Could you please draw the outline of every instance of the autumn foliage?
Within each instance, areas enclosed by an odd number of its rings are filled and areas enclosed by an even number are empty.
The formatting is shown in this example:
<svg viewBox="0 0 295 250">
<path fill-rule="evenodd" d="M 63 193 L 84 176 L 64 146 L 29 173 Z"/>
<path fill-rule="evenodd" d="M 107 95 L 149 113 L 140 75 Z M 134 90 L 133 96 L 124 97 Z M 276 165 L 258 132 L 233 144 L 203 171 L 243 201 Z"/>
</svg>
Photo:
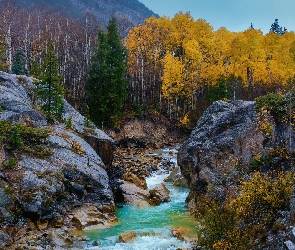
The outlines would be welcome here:
<svg viewBox="0 0 295 250">
<path fill-rule="evenodd" d="M 189 13 L 178 13 L 172 18 L 165 17 L 159 18 L 152 17 L 146 20 L 144 25 L 131 29 L 126 44 L 129 54 L 129 76 L 131 84 L 129 95 L 129 103 L 139 100 L 143 107 L 153 106 L 156 102 L 160 110 L 179 120 L 188 114 L 193 115 L 203 108 L 201 100 L 209 89 L 217 84 L 220 77 L 233 79 L 231 83 L 233 90 L 231 98 L 252 99 L 270 90 L 274 91 L 287 85 L 293 78 L 295 71 L 295 36 L 294 32 L 286 32 L 282 35 L 272 32 L 264 35 L 261 30 L 250 28 L 241 32 L 231 32 L 223 27 L 215 31 L 209 23 L 202 19 L 194 20 Z"/>
<path fill-rule="evenodd" d="M 293 172 L 283 172 L 263 174 L 259 172 L 253 172 L 249 180 L 242 182 L 240 189 L 241 195 L 234 197 L 236 198 L 229 199 L 223 204 L 218 204 L 214 201 L 208 202 L 202 225 L 200 232 L 200 242 L 204 247 L 204 249 L 216 249 L 220 250 L 229 249 L 260 249 L 264 246 L 266 237 L 269 232 L 275 232 L 280 229 L 284 229 L 285 225 L 281 222 L 284 218 L 284 211 L 289 211 L 290 202 L 290 198 L 295 181 Z"/>
<path fill-rule="evenodd" d="M 202 19 L 195 20 L 189 13 L 179 12 L 173 18 L 163 17 L 159 18 L 153 17 L 146 19 L 143 25 L 132 28 L 127 36 L 122 38 L 122 42 L 128 53 L 128 71 L 125 77 L 128 84 L 128 95 L 124 102 L 127 113 L 130 109 L 140 109 L 142 113 L 152 109 L 174 120 L 181 126 L 193 126 L 195 122 L 216 97 L 229 100 L 239 99 L 251 100 L 270 91 L 284 90 L 285 86 L 292 83 L 295 71 L 295 32 L 284 31 L 283 33 L 271 32 L 263 34 L 261 30 L 251 28 L 240 32 L 230 32 L 224 27 L 216 30 L 206 21 Z M 11 72 L 13 65 L 13 57 L 18 49 L 22 50 L 24 55 L 26 72 L 34 77 L 35 69 L 43 63 L 49 44 L 52 44 L 60 66 L 59 73 L 63 75 L 62 87 L 66 89 L 66 99 L 78 110 L 85 111 L 85 84 L 88 78 L 87 74 L 97 41 L 97 32 L 100 26 L 95 18 L 86 12 L 82 19 L 71 18 L 46 8 L 41 10 L 33 9 L 29 13 L 11 4 L 2 4 L 1 8 L 0 27 L 0 70 Z M 222 95 L 211 94 L 221 89 Z M 121 22 L 119 30 L 127 30 Z"/>
</svg>

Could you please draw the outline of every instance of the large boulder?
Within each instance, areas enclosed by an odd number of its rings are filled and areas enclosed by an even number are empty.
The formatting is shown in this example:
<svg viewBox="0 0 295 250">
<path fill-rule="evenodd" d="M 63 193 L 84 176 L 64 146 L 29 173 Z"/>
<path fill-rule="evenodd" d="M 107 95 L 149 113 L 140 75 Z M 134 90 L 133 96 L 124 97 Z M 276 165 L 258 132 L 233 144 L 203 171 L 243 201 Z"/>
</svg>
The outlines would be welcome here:
<svg viewBox="0 0 295 250">
<path fill-rule="evenodd" d="M 72 221 L 78 230 L 90 230 L 99 229 L 107 227 L 109 227 L 112 223 L 117 221 L 116 217 L 112 216 L 111 216 L 106 213 L 101 212 L 97 207 L 91 204 L 85 204 L 81 207 L 74 208 L 71 212 L 72 216 L 71 222 Z"/>
<path fill-rule="evenodd" d="M 174 186 L 184 187 L 188 188 L 189 187 L 187 181 L 183 176 L 182 174 L 179 166 L 176 166 L 171 172 L 168 177 L 167 177 L 163 180 L 166 182 L 172 182 Z"/>
<path fill-rule="evenodd" d="M 143 201 L 148 200 L 150 195 L 149 196 L 149 191 L 141 188 L 137 186 L 133 183 L 126 181 L 122 180 L 120 184 L 120 193 L 121 199 L 120 201 L 122 201 L 126 203 L 137 203 Z"/>
<path fill-rule="evenodd" d="M 41 219 L 53 221 L 58 220 L 63 215 L 69 212 L 75 207 L 81 206 L 85 203 L 89 203 L 95 206 L 99 212 L 114 214 L 114 198 L 109 183 L 109 178 L 105 168 L 112 161 L 114 145 L 113 139 L 90 123 L 79 113 L 64 100 L 65 113 L 63 120 L 71 120 L 71 127 L 57 120 L 53 125 L 47 124 L 45 117 L 38 109 L 35 100 L 33 80 L 25 76 L 18 76 L 0 72 L 0 120 L 9 120 L 12 124 L 22 123 L 35 128 L 45 128 L 50 130 L 50 135 L 43 144 L 53 152 L 51 156 L 40 158 L 33 154 L 28 154 L 21 151 L 10 152 L 0 145 L 0 164 L 13 156 L 16 160 L 16 166 L 12 169 L 3 169 L 0 173 L 0 218 L 9 219 L 9 214 L 14 217 L 25 216 L 37 222 Z"/>
<path fill-rule="evenodd" d="M 188 181 L 191 191 L 188 200 L 190 206 L 195 207 L 193 203 L 198 201 L 199 196 L 206 193 L 212 195 L 214 199 L 222 200 L 228 190 L 223 187 L 235 186 L 245 174 L 249 173 L 248 167 L 251 160 L 256 156 L 268 154 L 269 151 L 276 146 L 280 146 L 284 147 L 290 133 L 287 126 L 276 122 L 270 117 L 267 122 L 271 126 L 270 133 L 265 133 L 261 130 L 260 121 L 254 108 L 255 102 L 245 101 L 237 101 L 230 103 L 219 101 L 213 103 L 204 113 L 198 121 L 196 126 L 192 132 L 190 138 L 180 147 L 177 160 L 183 175 Z"/>
<path fill-rule="evenodd" d="M 100 157 L 104 163 L 105 166 L 108 167 L 112 164 L 113 158 L 113 152 L 115 148 L 115 141 L 103 131 L 97 128 L 89 121 L 76 110 L 68 103 L 65 100 L 64 105 L 65 112 L 63 118 L 66 120 L 71 119 L 72 123 L 72 129 L 80 135 L 82 136 L 85 141 L 87 141 Z"/>
<path fill-rule="evenodd" d="M 150 198 L 149 203 L 152 205 L 158 205 L 162 202 L 170 202 L 170 192 L 163 183 L 161 183 L 154 187 L 153 189 L 149 190 L 150 196 Z"/>
</svg>

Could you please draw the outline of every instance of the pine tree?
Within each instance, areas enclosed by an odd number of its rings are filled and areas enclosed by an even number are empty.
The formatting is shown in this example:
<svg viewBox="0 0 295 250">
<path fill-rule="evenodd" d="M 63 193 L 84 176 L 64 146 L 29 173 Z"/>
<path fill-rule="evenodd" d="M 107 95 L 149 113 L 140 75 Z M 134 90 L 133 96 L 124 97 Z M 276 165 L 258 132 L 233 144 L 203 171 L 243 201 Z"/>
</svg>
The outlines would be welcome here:
<svg viewBox="0 0 295 250">
<path fill-rule="evenodd" d="M 278 19 L 275 19 L 275 21 L 271 26 L 270 31 L 280 35 L 283 35 L 287 30 L 284 26 L 284 30 L 278 23 Z"/>
<path fill-rule="evenodd" d="M 59 73 L 59 65 L 56 57 L 54 51 L 53 45 L 49 45 L 48 51 L 45 55 L 45 60 L 41 66 L 39 78 L 41 80 L 35 84 L 37 84 L 37 96 L 41 101 L 41 109 L 45 112 L 46 118 L 49 123 L 53 122 L 54 117 L 61 118 L 64 108 L 63 104 L 64 90 L 58 83 L 63 79 Z"/>
<path fill-rule="evenodd" d="M 24 51 L 22 49 L 18 48 L 15 53 L 12 60 L 12 72 L 13 74 L 22 75 L 26 75 L 27 73 L 26 66 L 25 68 L 26 61 Z"/>
<path fill-rule="evenodd" d="M 21 136 L 20 130 L 18 128 L 14 128 L 13 132 L 10 138 L 9 139 L 9 143 L 11 144 L 12 148 L 16 148 L 23 145 L 23 142 Z"/>
<path fill-rule="evenodd" d="M 231 86 L 231 81 L 232 83 L 235 79 L 234 76 L 231 76 L 227 78 L 222 75 L 217 80 L 217 84 L 214 86 L 210 86 L 205 96 L 207 101 L 211 102 L 219 100 L 231 99 L 233 96 L 233 86 Z"/>
<path fill-rule="evenodd" d="M 31 77 L 32 76 L 36 78 L 37 78 L 39 77 L 41 73 L 41 69 L 38 65 L 36 61 L 32 61 L 31 64 L 31 68 L 29 73 Z"/>
<path fill-rule="evenodd" d="M 86 86 L 87 94 L 87 103 L 91 120 L 98 125 L 113 126 L 120 115 L 123 104 L 124 98 L 126 95 L 126 82 L 124 77 L 127 69 L 126 51 L 119 36 L 116 20 L 112 17 L 107 27 L 107 32 L 99 31 L 98 36 L 98 41 L 91 60 L 91 65 Z"/>
</svg>

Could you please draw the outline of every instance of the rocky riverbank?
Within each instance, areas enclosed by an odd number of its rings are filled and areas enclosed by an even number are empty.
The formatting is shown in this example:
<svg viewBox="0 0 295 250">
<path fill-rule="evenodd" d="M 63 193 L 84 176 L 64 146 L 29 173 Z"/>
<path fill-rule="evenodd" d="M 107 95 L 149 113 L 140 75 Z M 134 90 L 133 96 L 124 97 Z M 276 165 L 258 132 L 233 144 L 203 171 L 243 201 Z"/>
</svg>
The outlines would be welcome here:
<svg viewBox="0 0 295 250">
<path fill-rule="evenodd" d="M 122 174 L 118 179 L 118 192 L 120 195 L 115 197 L 120 198 L 116 214 L 121 222 L 113 228 L 85 233 L 92 241 L 89 242 L 90 246 L 97 247 L 97 249 L 153 249 L 157 247 L 164 249 L 174 249 L 186 246 L 187 248 L 196 244 L 196 233 L 195 222 L 188 212 L 185 205 L 185 199 L 188 194 L 188 188 L 184 188 L 180 184 L 181 175 L 176 165 L 176 159 L 177 149 L 172 146 L 161 149 L 147 148 L 143 149 L 133 148 L 124 149 L 117 148 L 115 152 L 115 164 L 116 166 L 122 165 Z M 139 183 L 138 178 L 133 177 L 142 174 L 142 179 Z M 136 169 L 136 173 L 133 173 L 133 169 Z M 118 158 L 118 165 L 116 163 Z"/>
<path fill-rule="evenodd" d="M 46 119 L 36 104 L 33 79 L 23 76 L 18 76 L 0 72 L 0 126 L 2 139 L 0 146 L 0 249 L 83 249 L 86 245 L 86 238 L 77 232 L 85 230 L 109 227 L 117 223 L 117 219 L 114 213 L 115 209 L 115 202 L 136 203 L 140 206 L 158 205 L 162 202 L 170 202 L 169 193 L 164 185 L 160 185 L 151 190 L 147 190 L 145 178 L 155 171 L 171 171 L 175 167 L 174 163 L 150 152 L 165 145 L 170 146 L 181 141 L 182 135 L 165 124 L 154 115 L 151 119 L 133 118 L 125 123 L 119 132 L 109 131 L 116 138 L 117 142 L 90 123 L 64 100 L 65 112 L 62 120 L 47 125 Z M 179 186 L 184 183 L 177 168 L 170 180 L 175 178 Z M 16 148 L 10 145 L 14 132 L 21 142 Z"/>
</svg>

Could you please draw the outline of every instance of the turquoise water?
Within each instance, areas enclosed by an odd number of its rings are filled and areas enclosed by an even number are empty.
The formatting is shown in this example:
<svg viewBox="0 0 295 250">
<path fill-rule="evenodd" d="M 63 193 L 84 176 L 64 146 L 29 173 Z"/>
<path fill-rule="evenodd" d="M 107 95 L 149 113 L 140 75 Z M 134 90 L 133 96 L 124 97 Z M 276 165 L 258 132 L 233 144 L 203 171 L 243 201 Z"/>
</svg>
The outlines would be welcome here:
<svg viewBox="0 0 295 250">
<path fill-rule="evenodd" d="M 169 183 L 164 183 L 170 192 L 171 202 L 162 203 L 158 206 L 138 207 L 135 205 L 129 204 L 131 205 L 121 204 L 124 208 L 116 208 L 116 215 L 120 222 L 119 224 L 107 229 L 89 231 L 85 231 L 85 235 L 90 239 L 91 246 L 86 249 L 95 249 L 138 250 L 136 249 L 145 250 L 172 250 L 181 247 L 189 247 L 190 245 L 172 237 L 171 232 L 172 227 L 177 226 L 187 227 L 195 231 L 196 231 L 196 224 L 194 219 L 189 215 L 185 201 L 189 191 L 187 188 L 176 187 Z M 136 231 L 137 237 L 135 241 L 131 243 L 117 243 L 120 234 L 131 230 Z M 162 182 L 164 178 L 168 176 L 168 174 L 155 174 L 154 176 L 147 178 L 148 189 Z"/>
</svg>

